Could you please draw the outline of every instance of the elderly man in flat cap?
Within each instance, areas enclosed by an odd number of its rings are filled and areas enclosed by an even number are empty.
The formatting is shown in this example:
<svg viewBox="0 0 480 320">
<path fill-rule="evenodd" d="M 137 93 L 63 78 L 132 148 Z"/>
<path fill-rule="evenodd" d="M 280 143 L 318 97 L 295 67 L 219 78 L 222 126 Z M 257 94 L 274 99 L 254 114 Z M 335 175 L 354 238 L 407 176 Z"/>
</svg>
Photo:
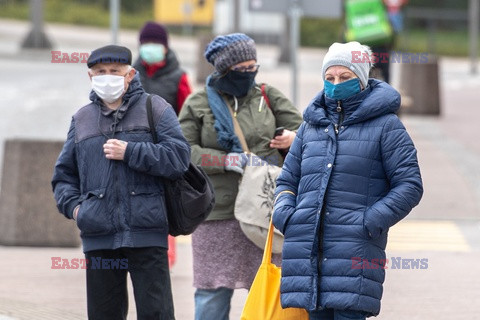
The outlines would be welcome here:
<svg viewBox="0 0 480 320">
<path fill-rule="evenodd" d="M 59 211 L 68 218 L 75 220 L 80 230 L 87 266 L 86 270 L 88 315 L 89 319 L 126 319 L 128 309 L 127 272 L 132 279 L 138 319 L 174 319 L 174 312 L 167 256 L 167 238 L 168 232 L 163 185 L 159 178 L 174 179 L 180 177 L 187 169 L 190 158 L 190 146 L 183 136 L 174 109 L 159 96 L 152 96 L 153 116 L 158 143 L 154 143 L 149 127 L 146 109 L 148 95 L 143 89 L 135 69 L 131 67 L 132 55 L 130 50 L 122 46 L 110 45 L 92 51 L 87 62 L 92 86 L 89 104 L 79 109 L 73 117 L 66 141 L 55 166 L 52 186 Z"/>
</svg>

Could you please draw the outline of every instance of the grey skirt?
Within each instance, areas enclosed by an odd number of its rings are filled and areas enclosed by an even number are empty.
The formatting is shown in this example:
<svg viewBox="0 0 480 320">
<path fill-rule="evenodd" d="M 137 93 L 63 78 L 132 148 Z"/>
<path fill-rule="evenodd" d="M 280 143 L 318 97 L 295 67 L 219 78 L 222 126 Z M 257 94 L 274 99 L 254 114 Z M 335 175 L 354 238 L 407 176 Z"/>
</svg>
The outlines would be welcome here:
<svg viewBox="0 0 480 320">
<path fill-rule="evenodd" d="M 260 265 L 263 255 L 263 249 L 259 248 L 244 235 L 237 220 L 232 219 L 228 220 L 222 220 L 206 221 L 199 226 L 192 235 L 193 265 L 194 277 L 193 286 L 200 289 L 215 289 L 220 287 L 224 287 L 234 289 L 244 288 L 249 289 Z M 281 254 L 273 254 L 272 261 L 279 266 L 281 262 Z"/>
</svg>

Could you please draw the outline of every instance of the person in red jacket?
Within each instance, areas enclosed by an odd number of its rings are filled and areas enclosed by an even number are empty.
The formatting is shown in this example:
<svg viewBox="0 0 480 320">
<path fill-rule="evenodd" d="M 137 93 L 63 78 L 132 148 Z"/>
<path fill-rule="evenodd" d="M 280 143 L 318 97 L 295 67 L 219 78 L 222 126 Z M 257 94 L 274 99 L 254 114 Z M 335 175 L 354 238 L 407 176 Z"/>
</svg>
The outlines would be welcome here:
<svg viewBox="0 0 480 320">
<path fill-rule="evenodd" d="M 181 68 L 178 60 L 174 52 L 169 48 L 168 34 L 167 29 L 163 25 L 153 22 L 147 22 L 140 31 L 139 38 L 140 45 L 139 50 L 139 57 L 134 64 L 134 68 L 139 72 L 141 82 L 145 91 L 149 93 L 158 95 L 165 99 L 174 109 L 177 115 L 178 115 L 185 100 L 192 91 L 186 72 Z M 169 263 L 170 269 L 174 264 L 176 259 L 175 238 L 169 235 L 168 240 L 169 249 L 168 252 Z"/>
<path fill-rule="evenodd" d="M 140 45 L 139 50 L 139 57 L 133 66 L 139 72 L 141 82 L 146 92 L 158 95 L 165 99 L 174 109 L 178 115 L 185 100 L 192 91 L 186 72 L 180 66 L 180 64 L 173 50 L 169 47 L 168 34 L 166 27 L 160 24 L 153 22 L 147 22 L 140 31 L 139 38 Z"/>
</svg>

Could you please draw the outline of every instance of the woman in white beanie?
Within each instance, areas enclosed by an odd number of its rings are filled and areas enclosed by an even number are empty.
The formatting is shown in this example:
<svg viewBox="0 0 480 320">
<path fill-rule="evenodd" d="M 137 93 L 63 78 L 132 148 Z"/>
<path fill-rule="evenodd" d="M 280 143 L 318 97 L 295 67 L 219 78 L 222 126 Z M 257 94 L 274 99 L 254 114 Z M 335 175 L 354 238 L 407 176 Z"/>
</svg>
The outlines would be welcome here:
<svg viewBox="0 0 480 320">
<path fill-rule="evenodd" d="M 362 319 L 379 314 L 385 273 L 388 263 L 385 254 L 388 230 L 408 214 L 419 202 L 423 193 L 422 182 L 415 147 L 405 128 L 395 113 L 400 108 L 400 95 L 389 84 L 368 77 L 371 66 L 371 50 L 357 42 L 344 43 L 333 43 L 324 59 L 322 73 L 324 80 L 324 88 L 305 110 L 303 122 L 285 160 L 282 172 L 277 181 L 276 199 L 273 223 L 285 236 L 283 251 L 281 297 L 283 307 L 301 307 L 308 311 L 311 319 Z"/>
</svg>

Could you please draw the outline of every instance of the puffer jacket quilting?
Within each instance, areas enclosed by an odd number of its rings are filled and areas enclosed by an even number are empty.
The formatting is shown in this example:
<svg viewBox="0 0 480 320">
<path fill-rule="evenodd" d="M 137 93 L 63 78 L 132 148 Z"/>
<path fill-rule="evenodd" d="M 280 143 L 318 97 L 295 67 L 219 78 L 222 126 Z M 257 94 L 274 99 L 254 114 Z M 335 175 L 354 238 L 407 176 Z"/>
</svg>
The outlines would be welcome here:
<svg viewBox="0 0 480 320">
<path fill-rule="evenodd" d="M 395 114 L 400 104 L 399 94 L 386 83 L 370 80 L 367 89 L 343 102 L 345 118 L 336 135 L 334 126 L 340 116 L 335 112 L 338 102 L 325 98 L 322 91 L 305 110 L 303 123 L 286 159 L 282 172 L 277 182 L 277 200 L 273 217 L 274 225 L 285 234 L 282 268 L 281 300 L 284 307 L 300 307 L 310 310 L 326 308 L 363 311 L 370 315 L 379 314 L 385 273 L 383 268 L 355 268 L 353 259 L 360 258 L 372 262 L 384 260 L 388 229 L 407 215 L 421 199 L 423 188 L 414 145 L 403 125 Z"/>
</svg>

